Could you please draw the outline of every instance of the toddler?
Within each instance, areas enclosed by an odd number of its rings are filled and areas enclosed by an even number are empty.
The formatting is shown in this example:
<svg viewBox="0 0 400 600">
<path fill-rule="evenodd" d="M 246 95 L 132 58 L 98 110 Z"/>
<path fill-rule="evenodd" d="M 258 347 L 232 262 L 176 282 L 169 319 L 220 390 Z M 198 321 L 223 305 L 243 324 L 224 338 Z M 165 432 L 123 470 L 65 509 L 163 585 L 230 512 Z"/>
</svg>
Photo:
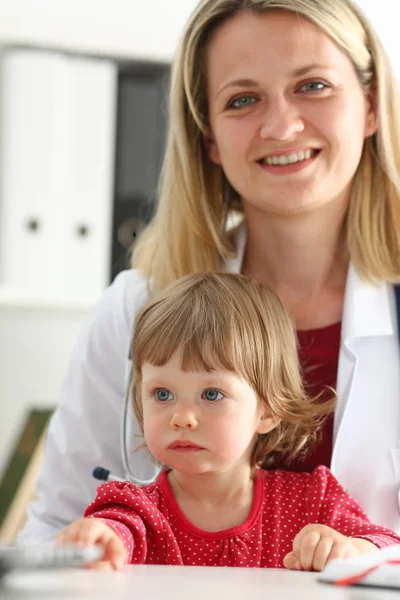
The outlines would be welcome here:
<svg viewBox="0 0 400 600">
<path fill-rule="evenodd" d="M 309 473 L 297 473 L 275 469 L 274 464 L 306 452 L 315 439 L 323 417 L 333 410 L 334 400 L 323 403 L 307 396 L 303 388 L 293 324 L 275 293 L 256 281 L 240 275 L 224 273 L 210 273 L 184 277 L 153 297 L 137 318 L 132 346 L 132 357 L 134 368 L 133 407 L 143 431 L 145 443 L 155 459 L 165 467 L 154 483 L 141 487 L 129 483 L 111 482 L 100 485 L 95 499 L 85 512 L 85 517 L 70 525 L 57 536 L 60 543 L 102 544 L 105 558 L 93 568 L 118 568 L 124 564 L 153 564 L 290 568 L 306 570 L 322 570 L 328 560 L 365 554 L 400 541 L 394 532 L 371 523 L 361 508 L 323 465 Z"/>
</svg>

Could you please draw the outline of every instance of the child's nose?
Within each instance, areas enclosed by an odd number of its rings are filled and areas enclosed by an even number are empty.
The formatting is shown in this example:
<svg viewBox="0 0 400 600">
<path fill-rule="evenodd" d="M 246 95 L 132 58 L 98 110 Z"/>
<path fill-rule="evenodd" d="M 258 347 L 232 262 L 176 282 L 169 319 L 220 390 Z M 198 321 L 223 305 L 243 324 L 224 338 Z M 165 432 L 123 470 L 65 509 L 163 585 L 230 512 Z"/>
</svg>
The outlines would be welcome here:
<svg viewBox="0 0 400 600">
<path fill-rule="evenodd" d="M 170 423 L 172 428 L 176 430 L 182 428 L 195 429 L 197 426 L 197 420 L 196 416 L 192 410 L 186 409 L 176 410 L 173 415 Z"/>
</svg>

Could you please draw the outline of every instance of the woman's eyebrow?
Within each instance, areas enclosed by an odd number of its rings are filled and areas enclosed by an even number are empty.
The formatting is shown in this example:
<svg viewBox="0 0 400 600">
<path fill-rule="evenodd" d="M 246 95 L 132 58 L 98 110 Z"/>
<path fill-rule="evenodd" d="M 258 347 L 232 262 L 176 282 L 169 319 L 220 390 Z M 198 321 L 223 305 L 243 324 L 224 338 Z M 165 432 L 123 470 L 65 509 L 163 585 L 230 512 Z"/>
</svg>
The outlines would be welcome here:
<svg viewBox="0 0 400 600">
<path fill-rule="evenodd" d="M 216 99 L 223 91 L 230 87 L 244 87 L 242 88 L 251 87 L 259 84 L 255 80 L 251 79 L 238 79 L 229 82 L 222 87 L 218 92 L 216 95 Z"/>
</svg>

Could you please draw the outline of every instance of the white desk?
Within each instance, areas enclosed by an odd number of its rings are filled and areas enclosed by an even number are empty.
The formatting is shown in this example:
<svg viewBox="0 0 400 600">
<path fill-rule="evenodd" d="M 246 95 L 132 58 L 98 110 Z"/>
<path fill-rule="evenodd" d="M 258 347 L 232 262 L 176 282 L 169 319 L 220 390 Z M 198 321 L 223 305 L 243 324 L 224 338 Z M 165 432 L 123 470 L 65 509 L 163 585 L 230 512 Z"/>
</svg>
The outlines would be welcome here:
<svg viewBox="0 0 400 600">
<path fill-rule="evenodd" d="M 111 573 L 77 570 L 29 573 L 15 572 L 7 576 L 0 588 L 0 600 L 99 600 L 106 598 L 113 600 L 290 600 L 369 600 L 399 598 L 399 591 L 354 587 L 340 588 L 316 582 L 316 574 L 270 569 L 253 569 L 201 567 L 153 566 L 128 566 L 124 572 Z"/>
</svg>

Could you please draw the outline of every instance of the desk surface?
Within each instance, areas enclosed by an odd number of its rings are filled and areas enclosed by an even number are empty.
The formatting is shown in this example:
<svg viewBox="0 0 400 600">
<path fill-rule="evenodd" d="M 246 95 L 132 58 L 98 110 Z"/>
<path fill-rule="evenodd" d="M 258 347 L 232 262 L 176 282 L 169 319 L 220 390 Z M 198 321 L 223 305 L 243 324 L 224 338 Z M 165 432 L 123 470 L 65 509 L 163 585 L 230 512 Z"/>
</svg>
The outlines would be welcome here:
<svg viewBox="0 0 400 600">
<path fill-rule="evenodd" d="M 158 600 L 162 599 L 169 600 L 264 600 L 268 598 L 273 600 L 369 600 L 399 598 L 399 591 L 380 590 L 363 587 L 353 587 L 341 588 L 317 582 L 316 574 L 272 569 L 251 569 L 207 567 L 147 566 L 134 566 L 117 573 L 94 572 L 85 570 L 47 571 L 32 573 L 14 572 L 6 577 L 0 589 L 0 600 L 100 600 L 104 598 L 115 600 Z"/>
</svg>

